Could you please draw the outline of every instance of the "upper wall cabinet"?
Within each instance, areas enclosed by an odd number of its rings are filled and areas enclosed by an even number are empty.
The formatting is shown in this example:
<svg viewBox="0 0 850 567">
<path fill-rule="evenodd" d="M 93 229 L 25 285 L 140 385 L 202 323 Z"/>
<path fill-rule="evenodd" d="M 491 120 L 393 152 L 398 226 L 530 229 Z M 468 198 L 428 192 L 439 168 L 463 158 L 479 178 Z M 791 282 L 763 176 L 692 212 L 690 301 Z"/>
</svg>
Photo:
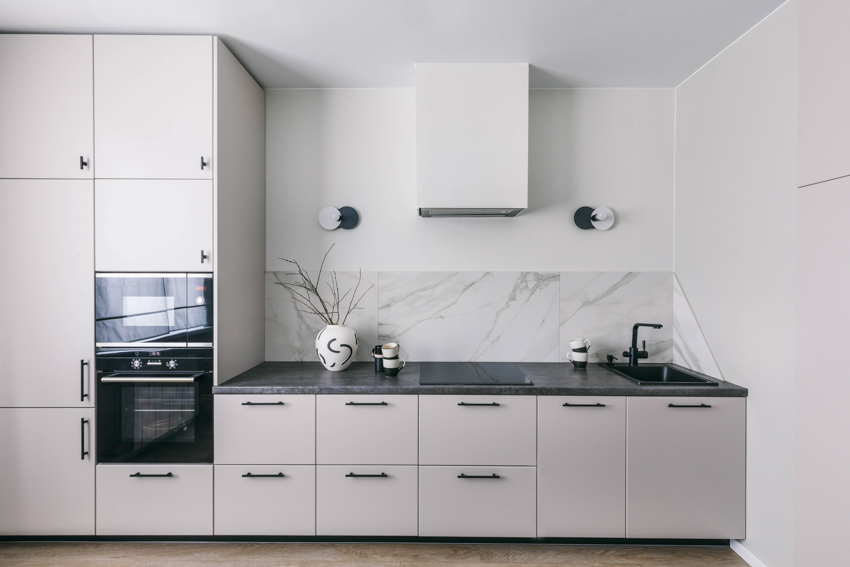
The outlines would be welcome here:
<svg viewBox="0 0 850 567">
<path fill-rule="evenodd" d="M 212 179 L 213 125 L 213 38 L 209 36 L 137 36 L 99 35 L 94 37 L 94 104 L 96 152 L 98 159 L 97 177 L 120 179 Z"/>
<path fill-rule="evenodd" d="M 92 35 L 46 35 L 0 34 L 0 178 L 93 178 L 93 126 Z"/>
</svg>

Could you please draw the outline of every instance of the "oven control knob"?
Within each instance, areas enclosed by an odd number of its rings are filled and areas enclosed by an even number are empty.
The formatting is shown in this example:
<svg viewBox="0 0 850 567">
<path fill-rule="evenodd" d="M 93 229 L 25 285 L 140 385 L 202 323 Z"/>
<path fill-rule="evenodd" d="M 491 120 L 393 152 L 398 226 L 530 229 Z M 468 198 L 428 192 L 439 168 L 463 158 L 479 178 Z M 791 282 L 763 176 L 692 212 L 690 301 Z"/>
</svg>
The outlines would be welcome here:
<svg viewBox="0 0 850 567">
<path fill-rule="evenodd" d="M 166 366 L 170 369 L 175 369 L 178 365 L 178 364 L 176 360 L 171 360 L 167 362 Z"/>
<path fill-rule="evenodd" d="M 131 362 L 131 367 L 134 369 L 140 369 L 142 366 L 142 361 L 139 359 L 133 359 Z"/>
</svg>

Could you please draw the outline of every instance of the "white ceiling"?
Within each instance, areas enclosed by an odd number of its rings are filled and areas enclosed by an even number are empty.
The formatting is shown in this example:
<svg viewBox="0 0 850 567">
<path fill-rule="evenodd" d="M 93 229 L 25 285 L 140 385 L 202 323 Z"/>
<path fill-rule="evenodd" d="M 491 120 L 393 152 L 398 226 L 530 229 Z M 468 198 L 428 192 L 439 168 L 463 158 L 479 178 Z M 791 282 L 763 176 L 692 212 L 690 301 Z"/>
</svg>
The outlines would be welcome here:
<svg viewBox="0 0 850 567">
<path fill-rule="evenodd" d="M 119 0 L 0 0 L 0 32 L 216 34 L 221 38 L 264 87 L 413 87 L 413 63 L 531 63 L 531 87 L 674 87 L 778 7 L 785 0 Z"/>
</svg>

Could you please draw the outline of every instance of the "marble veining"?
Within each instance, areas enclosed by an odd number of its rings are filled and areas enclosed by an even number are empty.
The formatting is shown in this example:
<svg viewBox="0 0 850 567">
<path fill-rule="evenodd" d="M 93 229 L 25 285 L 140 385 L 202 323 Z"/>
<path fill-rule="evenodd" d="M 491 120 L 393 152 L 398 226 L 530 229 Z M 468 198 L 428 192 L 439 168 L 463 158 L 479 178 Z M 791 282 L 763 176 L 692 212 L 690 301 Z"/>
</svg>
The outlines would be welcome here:
<svg viewBox="0 0 850 567">
<path fill-rule="evenodd" d="M 402 354 L 411 360 L 422 361 L 521 361 L 554 362 L 558 360 L 558 275 L 554 273 L 528 272 L 379 272 L 378 334 L 380 341 L 396 341 L 402 345 Z"/>
<path fill-rule="evenodd" d="M 673 362 L 685 367 L 718 379 L 724 380 L 720 370 L 677 278 L 673 277 L 673 315 L 674 319 L 673 352 Z"/>
<path fill-rule="evenodd" d="M 663 325 L 662 329 L 640 329 L 639 341 L 646 340 L 646 348 L 650 355 L 646 362 L 664 363 L 673 361 L 673 330 L 672 286 L 673 274 L 669 272 L 561 272 L 560 277 L 560 361 L 567 361 L 571 349 L 568 341 L 582 336 L 592 341 L 589 360 L 593 362 L 604 362 L 606 354 L 613 354 L 623 362 L 622 352 L 630 346 L 632 327 L 636 323 L 659 323 Z"/>
</svg>

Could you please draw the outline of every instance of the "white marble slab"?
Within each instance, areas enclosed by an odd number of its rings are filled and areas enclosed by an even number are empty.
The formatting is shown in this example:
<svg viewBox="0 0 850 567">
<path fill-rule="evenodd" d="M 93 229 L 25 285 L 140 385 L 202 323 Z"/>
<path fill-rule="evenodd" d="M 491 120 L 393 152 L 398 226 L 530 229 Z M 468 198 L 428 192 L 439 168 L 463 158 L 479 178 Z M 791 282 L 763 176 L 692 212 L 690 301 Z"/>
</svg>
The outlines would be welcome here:
<svg viewBox="0 0 850 567">
<path fill-rule="evenodd" d="M 520 272 L 379 272 L 379 337 L 381 341 L 396 341 L 402 345 L 402 355 L 413 361 L 528 361 L 553 362 L 558 360 L 558 275 L 554 273 Z"/>
<path fill-rule="evenodd" d="M 720 370 L 677 278 L 674 275 L 673 284 L 673 305 L 674 327 L 673 343 L 674 347 L 673 362 L 717 379 L 724 380 Z"/>
<path fill-rule="evenodd" d="M 266 361 L 317 361 L 314 343 L 316 335 L 326 325 L 316 316 L 298 311 L 289 291 L 274 282 L 283 281 L 286 272 L 266 272 L 265 309 L 265 328 L 266 332 L 265 357 Z M 354 360 L 371 361 L 371 348 L 380 343 L 377 338 L 377 295 L 377 286 L 370 290 L 359 304 L 359 308 L 348 319 L 346 324 L 356 330 L 360 344 Z M 337 272 L 340 289 L 343 293 L 357 284 L 358 272 Z M 364 272 L 358 297 L 363 290 L 376 283 L 378 279 L 377 272 Z M 319 288 L 326 289 L 325 282 L 324 276 Z"/>
<path fill-rule="evenodd" d="M 593 362 L 604 362 L 606 354 L 613 354 L 623 363 L 623 351 L 627 350 L 631 343 L 632 328 L 635 323 L 658 323 L 663 325 L 662 329 L 640 329 L 639 341 L 646 340 L 647 350 L 650 355 L 646 362 L 671 362 L 673 358 L 673 333 L 672 282 L 673 276 L 671 272 L 561 272 L 560 277 L 560 360 L 566 361 L 571 349 L 568 341 L 582 337 L 590 339 L 592 343 L 589 360 Z"/>
</svg>

